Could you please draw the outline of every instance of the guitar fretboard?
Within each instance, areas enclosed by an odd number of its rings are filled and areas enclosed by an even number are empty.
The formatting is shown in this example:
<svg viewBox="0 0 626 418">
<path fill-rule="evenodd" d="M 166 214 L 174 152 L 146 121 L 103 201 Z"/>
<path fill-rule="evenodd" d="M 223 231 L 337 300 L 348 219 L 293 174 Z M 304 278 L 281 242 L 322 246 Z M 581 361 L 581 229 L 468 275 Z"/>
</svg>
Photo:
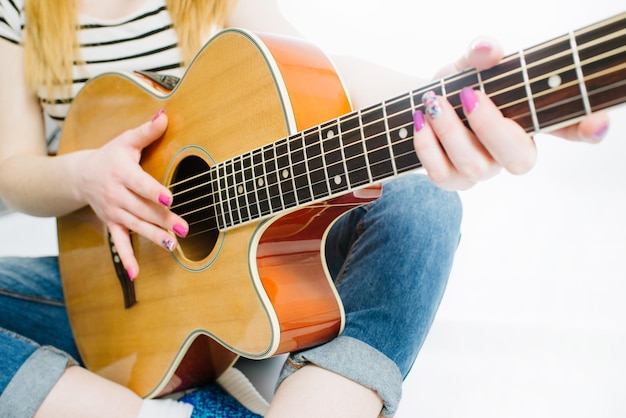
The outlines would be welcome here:
<svg viewBox="0 0 626 418">
<path fill-rule="evenodd" d="M 626 99 L 626 12 L 617 16 L 508 56 L 497 66 L 480 72 L 470 69 L 370 107 L 353 112 L 215 165 L 206 173 L 212 194 L 205 197 L 217 220 L 218 227 L 223 230 L 297 207 L 320 201 L 418 169 L 422 166 L 413 148 L 413 114 L 424 107 L 420 97 L 429 90 L 447 98 L 461 118 L 465 120 L 459 97 L 460 90 L 467 86 L 484 91 L 505 115 L 519 123 L 530 135 L 574 122 L 592 112 L 622 104 Z M 184 190 L 177 193 L 176 200 L 184 199 Z"/>
</svg>

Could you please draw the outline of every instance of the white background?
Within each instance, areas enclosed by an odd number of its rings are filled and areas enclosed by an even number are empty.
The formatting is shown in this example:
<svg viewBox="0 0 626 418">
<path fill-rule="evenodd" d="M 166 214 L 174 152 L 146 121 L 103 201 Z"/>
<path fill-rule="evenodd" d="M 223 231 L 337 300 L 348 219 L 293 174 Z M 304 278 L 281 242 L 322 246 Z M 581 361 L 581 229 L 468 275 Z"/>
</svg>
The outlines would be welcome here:
<svg viewBox="0 0 626 418">
<path fill-rule="evenodd" d="M 626 416 L 626 324 L 626 163 L 626 108 L 613 111 L 610 132 L 603 144 L 595 146 L 571 143 L 545 135 L 536 136 L 540 157 L 536 167 L 528 174 L 517 178 L 505 173 L 462 194 L 465 207 L 463 237 L 449 286 L 434 327 L 405 385 L 404 398 L 396 418 L 422 417 L 435 418 L 451 417 L 485 418 L 516 417 L 621 418 Z M 412 72 L 428 79 L 440 66 L 457 58 L 474 37 L 485 34 L 499 39 L 507 52 L 514 52 L 625 10 L 624 3 L 617 0 L 580 1 L 531 0 L 518 3 L 485 0 L 463 1 L 281 0 L 285 13 L 303 33 L 330 53 L 353 54 L 405 72 Z M 0 218 L 0 254 L 46 254 L 56 252 L 54 221 L 11 214 Z"/>
</svg>

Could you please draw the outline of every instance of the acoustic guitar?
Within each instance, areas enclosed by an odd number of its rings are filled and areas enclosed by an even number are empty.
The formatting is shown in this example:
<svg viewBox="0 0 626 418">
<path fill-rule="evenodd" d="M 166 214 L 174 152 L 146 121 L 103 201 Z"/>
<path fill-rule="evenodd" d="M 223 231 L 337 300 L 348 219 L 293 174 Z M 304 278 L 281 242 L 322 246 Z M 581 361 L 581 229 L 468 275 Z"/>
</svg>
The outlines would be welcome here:
<svg viewBox="0 0 626 418">
<path fill-rule="evenodd" d="M 172 255 L 132 232 L 130 237 L 143 274 L 131 283 L 120 262 L 106 228 L 88 207 L 57 219 L 62 280 L 72 328 L 84 363 L 89 369 L 126 386 L 142 396 L 153 397 L 218 378 L 240 355 L 255 360 L 320 344 L 342 333 L 345 312 L 325 266 L 324 249 L 327 231 L 342 214 L 380 196 L 382 181 L 417 171 L 422 166 L 412 146 L 412 114 L 422 107 L 420 96 L 430 90 L 447 97 L 463 118 L 458 92 L 467 85 L 485 91 L 506 116 L 516 120 L 530 135 L 573 123 L 589 113 L 622 104 L 626 97 L 626 12 L 619 15 L 506 57 L 499 65 L 484 71 L 469 69 L 365 109 L 352 110 L 342 82 L 331 62 L 315 47 L 300 40 L 231 29 L 219 33 L 204 46 L 179 81 L 130 73 L 113 73 L 100 76 L 86 84 L 70 108 L 62 134 L 60 154 L 101 146 L 117 135 L 150 119 L 160 109 L 166 109 L 170 124 L 162 138 L 144 150 L 140 164 L 144 170 L 170 188 L 175 196 L 172 210 L 188 220 L 190 232 Z"/>
</svg>

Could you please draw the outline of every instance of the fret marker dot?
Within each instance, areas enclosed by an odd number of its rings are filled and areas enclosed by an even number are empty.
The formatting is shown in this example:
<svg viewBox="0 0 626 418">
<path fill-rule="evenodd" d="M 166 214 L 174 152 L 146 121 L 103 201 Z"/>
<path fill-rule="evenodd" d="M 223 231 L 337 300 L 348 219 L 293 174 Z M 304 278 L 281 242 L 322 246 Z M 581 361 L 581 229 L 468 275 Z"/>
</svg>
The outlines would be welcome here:
<svg viewBox="0 0 626 418">
<path fill-rule="evenodd" d="M 405 128 L 403 128 L 398 131 L 399 138 L 400 137 L 402 139 L 406 139 L 408 136 L 408 130 Z"/>
<path fill-rule="evenodd" d="M 340 185 L 342 183 L 342 179 L 341 176 L 338 175 L 334 177 L 334 182 L 336 185 Z"/>
<path fill-rule="evenodd" d="M 259 187 L 263 186 L 264 184 L 264 180 L 262 179 L 258 179 L 257 183 Z"/>
<path fill-rule="evenodd" d="M 289 171 L 286 169 L 285 168 L 282 172 L 282 177 L 286 179 L 287 178 L 289 177 Z"/>
<path fill-rule="evenodd" d="M 334 131 L 332 130 L 328 130 L 326 134 L 326 138 L 329 139 L 333 138 L 335 135 Z"/>
<path fill-rule="evenodd" d="M 559 86 L 560 86 L 562 81 L 560 76 L 558 75 L 554 75 L 548 78 L 548 84 L 551 88 L 555 88 Z"/>
<path fill-rule="evenodd" d="M 238 186 L 237 190 L 239 194 L 242 194 L 244 190 L 243 186 L 239 185 L 241 186 Z"/>
</svg>

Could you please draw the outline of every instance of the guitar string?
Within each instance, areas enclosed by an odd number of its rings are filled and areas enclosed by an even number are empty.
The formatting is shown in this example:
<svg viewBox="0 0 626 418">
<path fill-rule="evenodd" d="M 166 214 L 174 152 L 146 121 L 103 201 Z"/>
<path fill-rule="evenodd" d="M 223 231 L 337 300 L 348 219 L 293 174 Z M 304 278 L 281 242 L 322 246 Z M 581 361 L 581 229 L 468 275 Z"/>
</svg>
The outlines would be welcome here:
<svg viewBox="0 0 626 418">
<path fill-rule="evenodd" d="M 527 54 L 539 50 L 544 50 L 556 43 L 565 41 L 567 39 L 567 35 L 563 35 L 563 36 L 537 46 L 529 48 L 523 52 Z M 574 52 L 570 48 L 559 53 L 535 62 L 533 66 L 541 65 L 545 61 L 550 60 L 554 61 L 554 59 L 564 55 L 570 55 Z M 518 60 L 519 53 L 515 53 L 503 58 L 501 64 L 510 61 Z M 485 82 L 491 82 L 510 74 L 508 73 L 502 73 L 485 80 Z M 576 32 L 578 36 L 595 29 L 597 26 L 590 26 L 590 27 L 582 29 Z M 598 38 L 586 44 L 588 48 L 590 43 L 592 46 L 600 42 L 607 42 L 607 40 L 602 38 Z M 615 38 L 625 30 L 621 30 L 608 35 L 603 38 Z M 447 79 L 448 83 L 456 78 L 458 78 L 464 75 L 461 73 Z M 611 23 L 614 19 L 616 21 L 621 18 L 617 16 L 607 22 Z M 501 90 L 491 94 L 492 96 L 503 93 Z M 580 51 L 584 51 L 583 44 L 578 50 Z M 603 24 L 603 22 L 599 22 L 597 25 Z M 604 23 L 606 26 L 608 23 Z"/>
<path fill-rule="evenodd" d="M 272 197 L 271 196 L 267 199 L 257 200 L 252 204 L 260 207 L 265 204 L 270 208 L 270 214 L 275 213 L 273 206 L 271 202 Z M 245 181 L 240 185 L 244 186 L 245 193 L 234 193 L 235 195 L 240 196 L 251 195 L 258 194 L 258 188 L 254 191 L 250 191 L 245 185 Z M 220 204 L 220 202 L 216 202 L 203 208 L 198 208 L 194 210 L 196 211 L 205 210 L 218 207 Z M 263 177 L 267 179 L 268 175 L 275 176 L 278 180 L 280 177 L 279 170 L 274 170 L 270 173 L 266 173 Z M 281 182 L 279 181 L 273 183 L 267 183 L 263 186 L 266 190 L 274 186 L 280 186 Z M 235 203 L 233 206 L 237 208 L 241 209 L 236 197 L 228 200 Z M 183 202 L 180 206 L 191 203 L 200 199 L 205 198 L 205 196 L 201 196 L 197 198 L 190 201 Z M 380 149 L 389 149 L 389 145 L 385 145 L 377 149 L 369 150 L 370 153 L 375 152 Z M 410 123 L 406 125 L 401 125 L 394 128 L 395 130 L 410 127 Z M 228 185 L 226 189 L 234 191 L 236 189 L 235 184 Z M 298 195 L 298 191 L 303 188 L 296 188 L 288 191 Z M 561 102 L 554 103 L 553 105 L 575 100 L 570 97 L 568 99 Z M 214 192 L 212 197 L 216 200 L 220 200 L 218 194 Z M 309 158 L 302 161 L 302 163 L 310 162 L 313 158 Z M 327 153 L 323 153 L 315 157 L 314 158 L 321 158 Z M 403 154 L 394 155 L 395 158 L 399 158 L 403 156 Z M 350 158 L 360 158 L 365 155 L 358 155 Z M 176 194 L 179 195 L 189 191 L 189 189 Z M 564 85 L 563 88 L 556 90 L 561 90 L 568 87 L 570 85 Z M 278 210 L 286 209 L 283 204 Z M 300 177 L 305 176 L 308 174 L 304 174 L 297 176 Z M 349 188 L 341 192 L 347 192 L 350 190 Z M 620 66 L 617 68 L 623 69 L 625 66 Z M 404 140 L 407 141 L 412 138 L 408 137 Z M 293 181 L 293 171 L 290 176 Z M 372 137 L 362 139 L 366 141 Z M 260 211 L 254 210 L 251 212 L 262 212 Z M 346 173 L 349 178 L 350 172 Z M 391 159 L 381 160 L 384 161 L 388 161 Z M 251 219 L 244 219 L 245 222 Z M 194 188 L 201 187 L 199 186 L 195 186 Z M 249 178 L 247 182 L 251 182 Z M 315 185 L 321 183 L 313 183 Z M 184 214 L 180 216 L 187 216 Z M 205 173 L 201 175 L 207 175 Z M 308 186 L 302 186 L 307 188 Z M 235 175 L 233 173 L 231 176 Z M 391 176 L 391 173 L 388 174 Z M 325 182 L 326 180 L 321 181 Z M 208 185 L 209 183 L 204 184 Z M 310 172 L 308 175 L 310 176 Z M 248 209 L 248 213 L 250 212 Z"/>
<path fill-rule="evenodd" d="M 531 80 L 531 84 L 540 80 L 549 78 L 552 75 L 556 75 L 565 71 L 573 69 L 573 65 L 561 68 L 562 71 L 554 71 L 550 73 L 544 74 Z M 489 93 L 488 96 L 493 97 L 501 94 L 512 89 L 520 88 L 524 83 L 519 83 L 515 85 Z M 475 71 L 471 72 L 473 73 L 456 75 L 445 80 L 448 85 L 451 81 L 459 80 L 462 77 L 469 78 L 478 73 Z M 513 73 L 514 71 L 501 74 L 484 80 L 483 85 L 493 81 Z M 558 92 L 558 89 L 550 89 L 533 95 L 534 98 L 544 96 L 542 95 Z M 407 93 L 407 94 L 375 106 L 378 108 L 391 103 L 396 99 L 402 99 L 409 96 L 412 93 Z M 414 95 L 418 95 L 422 92 L 428 91 L 435 83 L 432 84 L 432 85 L 413 92 Z M 512 102 L 510 101 L 502 105 L 498 109 L 502 109 L 518 103 L 518 101 Z M 175 187 L 187 181 L 195 179 L 192 177 L 171 185 L 169 187 Z M 626 50 L 626 45 L 621 48 L 613 51 L 615 55 Z M 518 54 L 514 54 L 506 58 L 517 60 Z M 560 85 L 559 88 L 568 87 L 576 82 L 570 82 L 570 84 Z M 525 95 L 517 100 L 522 101 L 528 100 L 526 95 Z M 559 56 L 566 54 L 569 54 L 573 51 L 569 50 L 570 51 L 563 51 Z M 364 126 L 367 126 L 382 121 L 382 118 Z M 447 96 L 452 96 L 461 90 L 455 90 Z M 468 86 L 475 87 L 479 86 L 479 83 L 474 83 Z M 540 61 L 528 67 L 530 68 L 542 63 Z M 585 77 L 585 81 L 589 81 L 595 77 Z M 401 112 L 388 116 L 388 119 L 396 115 Z M 458 105 L 454 106 L 455 110 L 461 106 Z M 353 114 L 343 115 L 345 116 L 356 116 Z M 576 99 L 582 97 L 580 95 L 574 98 Z M 588 59 L 584 64 L 590 63 Z M 416 110 L 422 106 L 416 106 Z M 621 69 L 619 66 L 614 68 Z M 197 176 L 205 175 L 202 173 Z M 520 114 L 524 116 L 528 114 Z M 298 134 L 293 136 L 299 136 Z M 262 148 L 257 149 L 261 150 Z"/>
<path fill-rule="evenodd" d="M 370 108 L 377 110 L 411 97 L 419 97 L 427 91 L 432 90 L 438 83 L 433 83 L 416 90 L 388 100 Z M 528 66 L 530 68 L 541 66 L 554 61 L 563 56 L 574 53 L 574 51 L 570 48 L 559 53 L 535 62 Z M 192 213 L 206 210 L 215 209 L 224 203 L 220 198 L 219 193 L 214 191 L 209 198 L 213 197 L 214 203 L 201 208 L 197 208 L 190 212 L 180 215 L 183 216 L 188 216 Z M 594 63 L 606 57 L 614 57 L 626 49 L 624 46 L 606 53 L 601 56 L 595 56 L 583 62 L 582 65 L 586 65 Z M 450 84 L 452 82 L 474 77 L 479 72 L 473 69 L 472 71 L 460 73 L 444 79 L 446 84 Z M 552 75 L 557 75 L 572 69 L 573 65 L 564 67 L 547 74 L 542 74 L 529 81 L 532 83 L 547 79 Z M 209 171 L 191 177 L 170 185 L 170 188 L 178 187 L 188 182 L 203 176 L 209 175 L 210 172 L 215 170 L 218 166 L 227 164 L 228 161 L 211 168 Z M 394 117 L 406 112 L 420 109 L 424 105 L 419 105 L 412 109 L 404 109 L 379 120 L 375 120 L 363 126 L 364 127 L 369 126 Z M 341 116 L 324 124 L 325 125 L 335 126 L 343 120 L 347 120 L 353 118 L 358 118 L 357 111 L 349 114 Z M 503 78 L 513 73 L 519 73 L 519 70 L 511 70 L 511 71 L 483 79 L 482 84 L 487 84 Z M 546 94 L 551 94 L 565 89 L 570 86 L 574 82 L 570 82 L 537 94 L 533 94 L 533 98 Z M 270 211 L 269 215 L 274 214 L 270 196 L 269 198 L 261 201 L 257 200 L 253 204 L 259 208 L 259 211 L 253 210 L 260 213 L 260 206 L 266 204 Z M 493 97 L 521 86 L 524 83 L 517 83 L 519 84 L 495 91 L 488 94 L 489 97 Z M 187 189 L 179 191 L 174 195 L 177 197 L 203 186 L 209 186 L 211 182 L 195 185 Z M 361 158 L 365 158 L 367 164 L 367 154 L 382 149 L 390 149 L 390 146 L 387 144 L 377 149 L 369 150 L 368 153 L 364 153 L 353 156 L 347 159 Z M 602 41 L 594 38 L 594 40 L 579 46 L 578 51 L 582 52 Z M 500 64 L 506 64 L 519 59 L 519 52 L 505 57 Z M 173 209 L 186 205 L 207 197 L 204 195 L 174 206 Z M 610 68 L 604 71 L 606 73 L 614 72 L 623 69 L 626 64 L 622 64 Z M 312 160 L 318 158 L 322 158 L 328 153 L 325 152 L 312 158 L 307 158 L 299 163 L 308 164 Z M 285 139 L 289 140 L 301 139 L 306 131 L 297 134 Z M 405 129 L 410 127 L 411 123 L 397 126 L 393 129 L 394 132 L 404 128 Z M 538 48 L 546 49 L 546 44 L 523 51 L 523 53 L 527 54 Z M 278 182 L 262 186 L 267 190 L 271 187 L 276 186 L 280 187 L 280 180 Z M 241 157 L 251 155 L 255 152 L 261 152 L 264 146 L 242 155 Z M 403 142 L 412 141 L 412 134 L 400 141 L 393 143 L 394 145 Z M 256 188 L 254 191 L 247 190 L 245 194 L 259 195 L 259 191 Z M 501 110 L 512 105 L 510 101 L 502 105 L 497 107 Z M 447 92 L 447 98 L 456 94 L 461 90 L 454 90 L 451 92 Z M 593 77 L 587 75 L 584 80 L 586 82 L 598 76 L 594 72 Z M 408 152 L 403 154 L 393 155 L 392 158 L 397 158 L 408 155 Z M 278 170 L 271 172 L 269 174 L 280 178 Z M 615 39 L 618 35 L 614 33 L 604 38 Z M 579 95 L 573 98 L 571 97 L 564 101 L 576 100 L 582 96 Z M 299 190 L 297 187 L 290 191 L 296 195 Z M 322 137 L 321 142 L 315 144 L 321 147 L 325 140 Z M 565 36 L 551 41 L 555 43 L 562 40 Z M 469 86 L 473 88 L 480 85 L 480 83 L 474 83 Z M 290 177 L 295 186 L 295 179 L 292 172 Z M 341 191 L 343 194 L 353 189 L 348 188 Z M 351 131 L 341 132 L 341 135 L 348 135 Z M 360 139 L 364 142 L 374 136 Z M 208 222 L 205 220 L 200 220 L 194 224 Z M 390 131 L 377 133 L 390 135 Z M 299 177 L 310 175 L 310 173 L 305 173 L 298 176 Z M 195 235 L 211 231 L 207 231 L 195 232 Z M 519 98 L 518 101 L 523 101 L 529 98 Z M 226 188 L 235 190 L 235 185 Z M 453 107 L 457 110 L 461 105 L 457 105 Z M 277 211 L 287 209 L 284 206 Z M 348 178 L 351 172 L 345 173 Z M 233 202 L 237 207 L 240 205 L 236 202 Z M 359 127 L 352 130 L 354 131 L 361 128 Z M 264 176 L 267 180 L 267 172 Z M 245 187 L 245 181 L 241 183 Z M 212 228 L 212 230 L 216 230 L 220 228 Z M 309 201 L 312 202 L 316 200 L 311 196 L 314 200 Z M 254 164 L 251 169 L 255 168 Z M 302 187 L 309 187 L 308 185 Z M 623 31 L 619 31 L 618 34 Z M 590 95 L 594 92 L 593 90 Z"/>
</svg>

